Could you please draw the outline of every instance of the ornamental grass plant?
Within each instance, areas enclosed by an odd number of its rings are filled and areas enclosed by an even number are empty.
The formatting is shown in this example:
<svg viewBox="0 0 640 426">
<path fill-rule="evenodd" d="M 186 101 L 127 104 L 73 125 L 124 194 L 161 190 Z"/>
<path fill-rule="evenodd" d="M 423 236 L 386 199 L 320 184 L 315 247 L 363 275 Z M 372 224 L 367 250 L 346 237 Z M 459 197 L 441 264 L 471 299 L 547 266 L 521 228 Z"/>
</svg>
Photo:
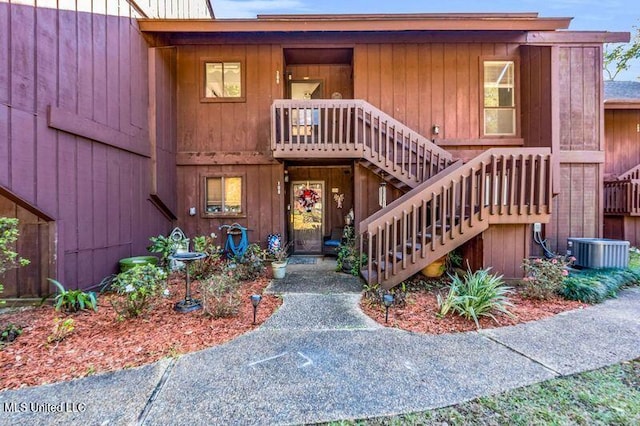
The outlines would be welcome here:
<svg viewBox="0 0 640 426">
<path fill-rule="evenodd" d="M 442 317 L 451 312 L 455 313 L 467 319 L 472 319 L 479 330 L 479 317 L 485 316 L 497 321 L 493 313 L 498 312 L 512 316 L 507 308 L 513 305 L 509 302 L 508 295 L 513 291 L 510 287 L 503 285 L 502 276 L 493 275 L 489 273 L 491 267 L 473 272 L 469 269 L 462 278 L 456 275 L 449 277 L 452 279 L 447 296 L 443 298 L 438 294 L 437 301 L 439 308 L 438 316 Z"/>
</svg>

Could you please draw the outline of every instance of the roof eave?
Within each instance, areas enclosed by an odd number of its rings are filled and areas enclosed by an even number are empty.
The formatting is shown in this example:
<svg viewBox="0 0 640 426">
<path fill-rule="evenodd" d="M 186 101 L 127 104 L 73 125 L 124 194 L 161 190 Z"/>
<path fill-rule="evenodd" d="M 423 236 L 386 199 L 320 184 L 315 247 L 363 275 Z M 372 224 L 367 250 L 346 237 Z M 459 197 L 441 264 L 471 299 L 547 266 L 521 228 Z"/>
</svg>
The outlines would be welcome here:
<svg viewBox="0 0 640 426">
<path fill-rule="evenodd" d="M 621 98 L 617 99 L 608 99 L 604 101 L 604 105 L 605 109 L 640 109 L 640 99 L 636 98 Z"/>
<path fill-rule="evenodd" d="M 335 18 L 329 17 L 309 19 L 281 19 L 217 19 L 213 20 L 151 19 L 139 19 L 140 31 L 169 33 L 176 32 L 190 33 L 208 32 L 217 33 L 232 32 L 236 33 L 253 32 L 336 31 L 399 31 L 460 30 L 514 31 L 553 31 L 568 28 L 572 18 L 490 17 L 454 16 L 449 18 L 441 16 L 435 17 L 427 17 L 420 15 L 385 16 L 369 15 L 356 16 L 348 15 Z"/>
</svg>

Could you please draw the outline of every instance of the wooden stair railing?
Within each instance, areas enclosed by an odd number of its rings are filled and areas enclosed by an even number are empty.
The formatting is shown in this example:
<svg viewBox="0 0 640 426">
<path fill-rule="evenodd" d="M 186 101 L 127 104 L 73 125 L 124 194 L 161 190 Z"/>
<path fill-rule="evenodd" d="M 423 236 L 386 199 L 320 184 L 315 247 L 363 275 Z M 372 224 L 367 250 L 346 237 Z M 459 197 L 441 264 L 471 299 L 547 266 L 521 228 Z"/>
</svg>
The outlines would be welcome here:
<svg viewBox="0 0 640 426">
<path fill-rule="evenodd" d="M 619 180 L 636 180 L 640 179 L 640 164 L 619 175 L 616 179 Z"/>
<path fill-rule="evenodd" d="M 627 178 L 623 180 L 605 181 L 603 194 L 604 198 L 604 215 L 617 215 L 640 216 L 640 179 L 631 178 Z"/>
<path fill-rule="evenodd" d="M 438 174 L 432 177 L 359 224 L 360 252 L 367 254 L 367 263 L 362 270 L 362 275 L 369 284 L 377 283 L 388 289 L 400 283 L 440 257 L 487 229 L 490 224 L 548 222 L 550 216 L 552 199 L 551 160 L 550 150 L 545 148 L 495 149 L 487 151 L 465 164 L 457 162 Z"/>
<path fill-rule="evenodd" d="M 363 100 L 275 100 L 272 106 L 272 149 L 275 158 L 350 158 L 359 159 L 362 164 L 400 188 L 404 187 L 413 188 L 448 167 L 452 161 L 452 155 L 423 136 Z"/>
</svg>

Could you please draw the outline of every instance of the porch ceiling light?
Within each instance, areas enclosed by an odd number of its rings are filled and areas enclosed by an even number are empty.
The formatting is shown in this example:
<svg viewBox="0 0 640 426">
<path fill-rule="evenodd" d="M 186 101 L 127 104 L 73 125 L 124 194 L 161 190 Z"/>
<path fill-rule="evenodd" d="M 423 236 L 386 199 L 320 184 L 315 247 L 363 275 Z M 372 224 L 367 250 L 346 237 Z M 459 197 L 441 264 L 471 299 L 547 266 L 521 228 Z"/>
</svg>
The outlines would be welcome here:
<svg viewBox="0 0 640 426">
<path fill-rule="evenodd" d="M 258 294 L 254 294 L 250 296 L 250 298 L 253 308 L 253 325 L 257 324 L 256 323 L 256 315 L 258 306 L 262 300 L 262 296 Z"/>
<path fill-rule="evenodd" d="M 394 296 L 391 294 L 387 294 L 383 295 L 383 303 L 385 307 L 385 323 L 388 323 L 388 315 L 389 307 L 393 304 L 394 300 Z"/>
</svg>

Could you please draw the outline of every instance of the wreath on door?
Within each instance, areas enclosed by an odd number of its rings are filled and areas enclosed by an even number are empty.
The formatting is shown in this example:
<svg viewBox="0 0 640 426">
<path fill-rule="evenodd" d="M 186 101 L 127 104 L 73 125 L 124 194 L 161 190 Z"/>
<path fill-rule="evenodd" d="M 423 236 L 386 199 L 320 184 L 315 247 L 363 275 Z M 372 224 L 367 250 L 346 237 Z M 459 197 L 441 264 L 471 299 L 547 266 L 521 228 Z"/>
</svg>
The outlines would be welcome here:
<svg viewBox="0 0 640 426">
<path fill-rule="evenodd" d="M 320 195 L 314 190 L 310 188 L 304 188 L 298 192 L 297 197 L 297 201 L 300 206 L 308 212 L 312 212 L 311 211 L 314 205 L 320 201 Z"/>
</svg>

